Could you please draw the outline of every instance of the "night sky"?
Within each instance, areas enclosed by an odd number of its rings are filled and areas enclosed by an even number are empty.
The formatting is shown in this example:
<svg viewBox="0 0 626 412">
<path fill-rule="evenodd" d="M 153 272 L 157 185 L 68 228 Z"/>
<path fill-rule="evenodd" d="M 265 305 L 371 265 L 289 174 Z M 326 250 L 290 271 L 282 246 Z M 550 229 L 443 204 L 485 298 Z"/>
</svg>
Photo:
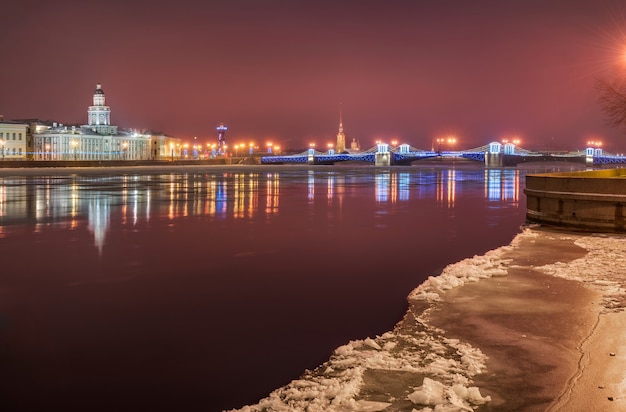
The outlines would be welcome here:
<svg viewBox="0 0 626 412">
<path fill-rule="evenodd" d="M 205 142 L 217 141 L 216 127 L 221 121 L 229 126 L 229 143 L 270 140 L 292 149 L 335 142 L 341 105 L 347 142 L 356 137 L 364 148 L 372 147 L 375 141 L 396 139 L 427 150 L 438 136 L 456 135 L 459 148 L 470 148 L 506 138 L 518 137 L 528 149 L 582 149 L 588 139 L 602 139 L 608 152 L 626 151 L 623 131 L 607 127 L 593 88 L 595 76 L 606 76 L 621 59 L 625 42 L 626 7 L 616 1 L 580 0 L 467 1 L 435 0 L 346 1 L 250 0 L 59 1 L 11 0 L 0 7 L 2 19 L 0 26 L 0 112 L 5 119 L 38 118 L 70 124 L 85 124 L 95 85 L 100 82 L 112 111 L 112 123 L 122 128 L 152 129 L 189 141 L 195 136 Z"/>
</svg>

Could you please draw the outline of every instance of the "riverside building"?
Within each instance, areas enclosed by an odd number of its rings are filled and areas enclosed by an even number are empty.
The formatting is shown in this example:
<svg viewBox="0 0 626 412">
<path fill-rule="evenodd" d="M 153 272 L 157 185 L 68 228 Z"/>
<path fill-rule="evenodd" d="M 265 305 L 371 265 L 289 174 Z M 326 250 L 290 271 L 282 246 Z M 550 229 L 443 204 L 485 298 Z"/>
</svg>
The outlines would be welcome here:
<svg viewBox="0 0 626 412">
<path fill-rule="evenodd" d="M 0 160 L 8 160 L 23 159 L 27 151 L 27 143 L 29 127 L 26 123 L 15 121 L 4 121 L 2 116 L 0 116 Z"/>
<path fill-rule="evenodd" d="M 19 121 L 25 128 L 24 134 L 25 140 L 22 154 L 13 159 L 42 160 L 61 160 L 65 161 L 76 160 L 172 160 L 181 156 L 181 139 L 172 137 L 159 133 L 150 133 L 133 129 L 127 130 L 118 130 L 117 126 L 111 124 L 111 108 L 106 105 L 106 99 L 101 84 L 97 84 L 93 96 L 93 104 L 87 108 L 87 125 L 65 125 L 61 123 L 29 119 Z M 5 144 L 9 148 L 13 151 L 13 145 Z"/>
</svg>

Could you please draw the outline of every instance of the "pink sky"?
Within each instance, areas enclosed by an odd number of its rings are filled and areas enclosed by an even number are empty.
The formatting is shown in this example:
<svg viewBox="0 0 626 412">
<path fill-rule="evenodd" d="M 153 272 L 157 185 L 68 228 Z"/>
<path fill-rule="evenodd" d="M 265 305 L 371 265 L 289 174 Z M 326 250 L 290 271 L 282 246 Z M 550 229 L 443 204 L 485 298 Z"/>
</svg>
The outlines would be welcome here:
<svg viewBox="0 0 626 412">
<path fill-rule="evenodd" d="M 285 148 L 302 148 L 314 141 L 321 145 L 335 140 L 342 103 L 344 127 L 349 142 L 356 137 L 366 149 L 377 140 L 398 140 L 426 150 L 439 135 L 456 134 L 460 147 L 469 148 L 516 135 L 528 149 L 582 148 L 587 140 L 604 140 L 606 151 L 626 152 L 623 131 L 606 127 L 593 87 L 594 77 L 606 75 L 621 53 L 625 12 L 618 2 L 546 0 L 500 1 L 355 0 L 327 2 L 271 0 L 196 1 L 192 0 L 139 2 L 132 0 L 99 2 L 26 0 L 2 7 L 3 22 L 0 26 L 0 112 L 5 119 L 36 118 L 83 125 L 96 83 L 101 83 L 112 112 L 112 123 L 122 128 L 153 129 L 182 139 L 217 140 L 216 126 L 222 121 L 229 126 L 228 141 L 277 141 Z"/>
</svg>

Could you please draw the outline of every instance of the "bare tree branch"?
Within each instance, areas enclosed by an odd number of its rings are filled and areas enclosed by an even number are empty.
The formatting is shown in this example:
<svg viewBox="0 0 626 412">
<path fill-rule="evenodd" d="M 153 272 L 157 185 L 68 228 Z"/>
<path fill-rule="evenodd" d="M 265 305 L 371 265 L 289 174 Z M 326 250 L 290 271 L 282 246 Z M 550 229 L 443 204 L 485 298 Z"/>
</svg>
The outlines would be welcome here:
<svg viewBox="0 0 626 412">
<path fill-rule="evenodd" d="M 606 123 L 611 127 L 622 127 L 626 128 L 626 72 L 622 71 L 620 72 L 615 72 L 611 78 L 597 78 L 594 87 L 598 95 L 598 102 L 606 117 Z"/>
</svg>

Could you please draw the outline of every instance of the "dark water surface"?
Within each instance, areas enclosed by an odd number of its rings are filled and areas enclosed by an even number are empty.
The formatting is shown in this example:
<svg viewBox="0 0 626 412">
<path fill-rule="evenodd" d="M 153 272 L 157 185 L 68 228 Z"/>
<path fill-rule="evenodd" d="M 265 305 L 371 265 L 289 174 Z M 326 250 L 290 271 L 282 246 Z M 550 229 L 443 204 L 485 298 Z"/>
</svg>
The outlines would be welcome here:
<svg viewBox="0 0 626 412">
<path fill-rule="evenodd" d="M 0 176 L 0 411 L 216 411 L 250 404 L 328 359 L 336 346 L 390 330 L 406 311 L 408 293 L 447 264 L 508 244 L 525 221 L 524 169 L 450 165 L 381 168 L 369 167 L 258 167 L 151 169 L 52 171 Z"/>
</svg>

